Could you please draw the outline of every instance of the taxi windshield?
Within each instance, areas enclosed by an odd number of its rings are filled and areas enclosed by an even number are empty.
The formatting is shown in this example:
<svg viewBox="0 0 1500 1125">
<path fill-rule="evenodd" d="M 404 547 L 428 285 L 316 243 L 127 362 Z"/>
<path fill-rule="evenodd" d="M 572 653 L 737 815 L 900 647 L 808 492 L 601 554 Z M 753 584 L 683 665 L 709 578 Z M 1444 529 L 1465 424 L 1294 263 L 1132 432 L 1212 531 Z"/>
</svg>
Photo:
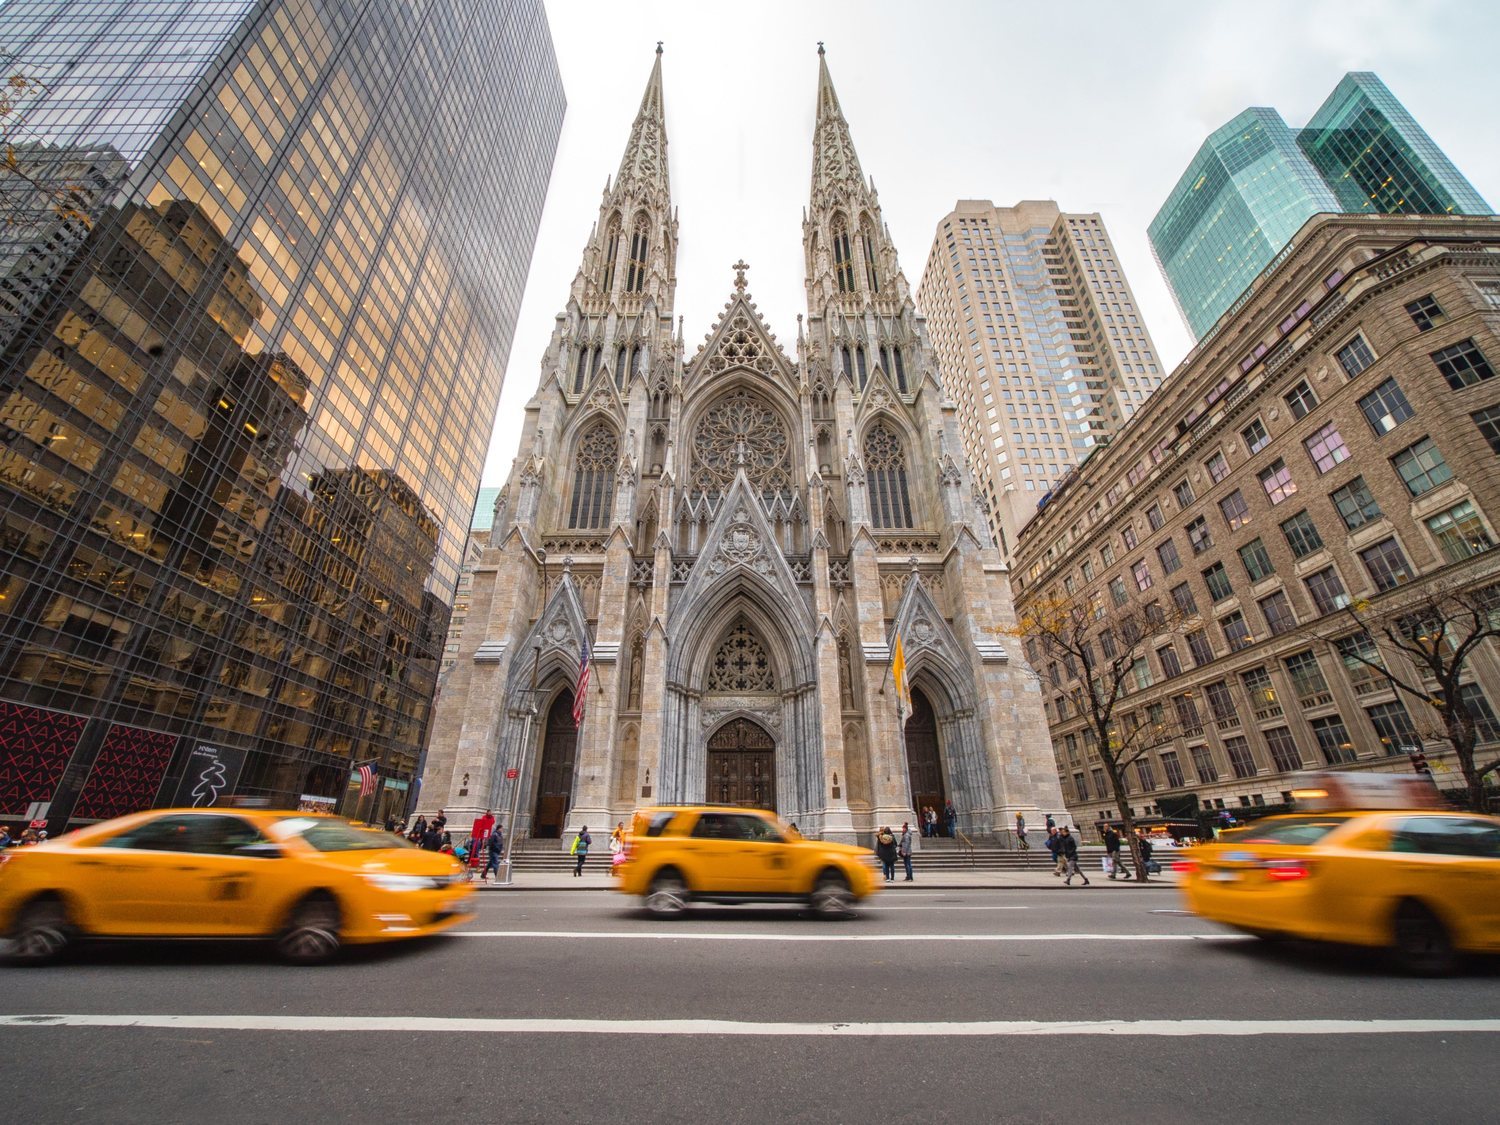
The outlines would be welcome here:
<svg viewBox="0 0 1500 1125">
<path fill-rule="evenodd" d="M 1238 844 L 1250 844 L 1261 843 L 1291 845 L 1312 845 L 1350 820 L 1348 816 L 1317 816 L 1280 819 L 1249 826 L 1231 833 L 1225 833 L 1220 839 L 1231 839 Z"/>
<path fill-rule="evenodd" d="M 341 820 L 326 818 L 301 817 L 278 821 L 275 834 L 285 839 L 295 835 L 319 852 L 334 852 L 364 850 L 378 850 L 412 846 L 401 838 L 389 833 L 355 827 Z"/>
</svg>

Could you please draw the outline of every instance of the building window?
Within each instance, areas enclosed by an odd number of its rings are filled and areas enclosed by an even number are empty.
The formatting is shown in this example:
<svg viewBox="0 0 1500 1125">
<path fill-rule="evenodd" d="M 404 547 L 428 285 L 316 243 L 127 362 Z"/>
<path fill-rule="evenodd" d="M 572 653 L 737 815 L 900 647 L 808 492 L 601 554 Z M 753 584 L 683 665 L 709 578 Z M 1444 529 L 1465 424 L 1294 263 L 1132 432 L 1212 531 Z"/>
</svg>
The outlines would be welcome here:
<svg viewBox="0 0 1500 1125">
<path fill-rule="evenodd" d="M 1094 786 L 1094 791 L 1098 794 L 1101 799 L 1108 796 L 1106 779 L 1103 768 L 1096 767 L 1091 769 L 1090 772 Z"/>
<path fill-rule="evenodd" d="M 1336 352 L 1336 357 L 1348 378 L 1353 379 L 1374 362 L 1374 356 L 1362 335 L 1356 335 L 1350 342 Z"/>
<path fill-rule="evenodd" d="M 1131 672 L 1135 690 L 1145 690 L 1153 684 L 1149 663 L 1144 656 L 1135 659 L 1132 665 Z"/>
<path fill-rule="evenodd" d="M 1146 562 L 1143 558 L 1132 565 L 1132 572 L 1135 583 L 1139 591 L 1143 592 L 1152 586 L 1152 577 Z"/>
<path fill-rule="evenodd" d="M 1186 784 L 1178 755 L 1175 751 L 1166 751 L 1161 754 L 1161 761 L 1169 788 L 1181 788 Z"/>
<path fill-rule="evenodd" d="M 1174 603 L 1179 611 L 1185 616 L 1195 614 L 1197 610 L 1196 601 L 1188 584 L 1185 582 L 1171 588 L 1171 595 Z"/>
<path fill-rule="evenodd" d="M 1149 758 L 1143 757 L 1136 760 L 1136 770 L 1141 791 L 1153 791 L 1157 786 L 1153 765 Z"/>
<path fill-rule="evenodd" d="M 1202 629 L 1191 631 L 1185 636 L 1195 667 L 1205 666 L 1214 659 L 1213 654 L 1206 632 Z"/>
<path fill-rule="evenodd" d="M 1369 633 L 1362 630 L 1356 633 L 1335 639 L 1333 643 L 1344 665 L 1347 676 L 1358 692 L 1365 685 L 1382 679 L 1381 671 L 1386 665 Z"/>
<path fill-rule="evenodd" d="M 1230 581 L 1225 566 L 1220 562 L 1216 562 L 1210 567 L 1202 571 L 1202 576 L 1214 603 L 1220 602 L 1227 599 L 1233 595 L 1232 585 Z"/>
<path fill-rule="evenodd" d="M 1164 677 L 1170 678 L 1180 675 L 1182 670 L 1179 656 L 1173 646 L 1167 645 L 1157 650 L 1158 659 L 1162 669 Z"/>
<path fill-rule="evenodd" d="M 1081 771 L 1073 773 L 1073 778 L 1079 801 L 1085 801 L 1089 800 L 1089 795 L 1085 779 L 1085 775 Z"/>
<path fill-rule="evenodd" d="M 907 477 L 904 448 L 897 435 L 883 423 L 877 423 L 866 438 L 864 447 L 872 522 L 876 528 L 910 528 L 913 524 Z"/>
<path fill-rule="evenodd" d="M 1112 630 L 1106 628 L 1101 631 L 1098 638 L 1100 649 L 1105 659 L 1112 660 L 1116 657 L 1118 651 Z"/>
<path fill-rule="evenodd" d="M 1366 713 L 1375 729 L 1388 757 L 1420 749 L 1421 740 L 1412 723 L 1409 713 L 1400 701 L 1393 701 L 1365 709 Z"/>
<path fill-rule="evenodd" d="M 1229 467 L 1226 459 L 1222 452 L 1216 450 L 1212 456 L 1204 463 L 1206 469 L 1215 484 L 1222 482 L 1229 474 Z"/>
<path fill-rule="evenodd" d="M 1270 675 L 1265 667 L 1256 667 L 1241 674 L 1242 683 L 1249 698 L 1259 716 L 1261 709 L 1276 707 L 1277 703 L 1275 691 Z"/>
<path fill-rule="evenodd" d="M 1453 390 L 1460 390 L 1493 377 L 1494 372 L 1483 354 L 1475 345 L 1471 338 L 1431 354 L 1432 359 Z"/>
<path fill-rule="evenodd" d="M 1318 405 L 1318 401 L 1305 379 L 1300 381 L 1284 397 L 1294 418 L 1299 420 L 1309 413 Z"/>
<path fill-rule="evenodd" d="M 1402 478 L 1412 496 L 1419 496 L 1452 478 L 1452 473 L 1445 460 L 1429 436 L 1424 438 L 1396 455 L 1391 461 Z"/>
<path fill-rule="evenodd" d="M 1411 580 L 1413 576 L 1408 562 L 1395 538 L 1388 538 L 1367 549 L 1360 551 L 1359 555 L 1377 590 L 1386 591 Z"/>
<path fill-rule="evenodd" d="M 832 237 L 836 278 L 840 292 L 851 292 L 855 290 L 854 271 L 849 235 L 841 215 L 834 220 Z"/>
<path fill-rule="evenodd" d="M 1412 416 L 1414 411 L 1395 379 L 1391 378 L 1359 400 L 1359 405 L 1376 435 L 1384 435 Z"/>
<path fill-rule="evenodd" d="M 1107 567 L 1112 565 L 1114 560 L 1114 550 L 1111 543 L 1103 543 L 1100 548 L 1100 558 L 1103 565 Z"/>
<path fill-rule="evenodd" d="M 1340 716 L 1334 715 L 1311 720 L 1311 725 L 1320 750 L 1327 765 L 1337 765 L 1355 761 L 1357 756 L 1352 742 Z"/>
<path fill-rule="evenodd" d="M 1259 417 L 1241 431 L 1241 435 L 1246 445 L 1248 455 L 1254 455 L 1270 443 L 1270 436 Z"/>
<path fill-rule="evenodd" d="M 1204 517 L 1196 518 L 1185 528 L 1194 554 L 1200 554 L 1212 547 L 1212 538 Z"/>
<path fill-rule="evenodd" d="M 1428 294 L 1404 306 L 1406 311 L 1419 331 L 1425 332 L 1431 329 L 1443 316 L 1443 311 L 1432 295 Z"/>
<path fill-rule="evenodd" d="M 1327 693 L 1328 685 L 1315 654 L 1310 649 L 1284 658 L 1284 665 L 1291 679 L 1293 690 L 1299 701 L 1305 705 L 1313 705 L 1309 702 Z"/>
<path fill-rule="evenodd" d="M 1500 403 L 1471 414 L 1471 418 L 1495 454 L 1500 455 Z"/>
<path fill-rule="evenodd" d="M 1184 479 L 1176 484 L 1173 489 L 1175 499 L 1180 508 L 1186 508 L 1194 502 L 1195 497 L 1192 489 L 1188 481 Z"/>
<path fill-rule="evenodd" d="M 1323 543 L 1315 525 L 1308 513 L 1304 510 L 1281 523 L 1280 527 L 1295 558 L 1302 558 L 1323 548 Z"/>
<path fill-rule="evenodd" d="M 1173 540 L 1169 538 L 1156 548 L 1164 575 L 1170 575 L 1181 567 L 1181 561 Z"/>
<path fill-rule="evenodd" d="M 1304 581 L 1317 609 L 1322 614 L 1328 614 L 1344 608 L 1350 604 L 1350 600 L 1336 570 L 1331 566 L 1306 577 Z"/>
<path fill-rule="evenodd" d="M 1477 741 L 1481 743 L 1493 743 L 1500 740 L 1500 721 L 1480 687 L 1472 682 L 1460 686 L 1459 692 L 1460 700 L 1475 723 Z"/>
<path fill-rule="evenodd" d="M 1382 516 L 1381 510 L 1363 478 L 1359 476 L 1329 495 L 1347 527 L 1352 530 Z"/>
<path fill-rule="evenodd" d="M 1274 764 L 1278 772 L 1294 772 L 1303 769 L 1302 756 L 1296 745 L 1290 729 L 1286 727 L 1277 727 L 1262 732 Z"/>
<path fill-rule="evenodd" d="M 1178 724 L 1182 731 L 1189 734 L 1196 732 L 1202 728 L 1202 722 L 1195 701 L 1189 693 L 1173 696 L 1173 702 Z"/>
<path fill-rule="evenodd" d="M 1236 530 L 1250 523 L 1249 507 L 1241 492 L 1237 489 L 1219 502 L 1220 509 L 1226 522 L 1231 530 Z"/>
<path fill-rule="evenodd" d="M 1226 681 L 1221 680 L 1206 685 L 1205 692 L 1213 715 L 1216 721 L 1225 722 L 1238 719 L 1232 696 Z"/>
<path fill-rule="evenodd" d="M 1273 506 L 1278 504 L 1297 492 L 1297 487 L 1283 459 L 1278 457 L 1274 462 L 1259 474 L 1260 481 Z"/>
<path fill-rule="evenodd" d="M 601 290 L 607 294 L 611 291 L 619 249 L 620 233 L 620 218 L 616 216 L 611 220 L 608 230 Z"/>
<path fill-rule="evenodd" d="M 1238 553 L 1251 582 L 1258 582 L 1274 573 L 1272 563 L 1261 539 L 1257 538 L 1250 543 L 1241 548 Z"/>
<path fill-rule="evenodd" d="M 1236 778 L 1242 779 L 1254 776 L 1256 770 L 1252 754 L 1246 739 L 1240 735 L 1224 739 L 1224 746 L 1229 758 L 1232 770 Z"/>
<path fill-rule="evenodd" d="M 1490 549 L 1493 544 L 1472 502 L 1466 500 L 1452 508 L 1426 520 L 1427 527 L 1437 542 L 1445 558 L 1450 562 L 1458 562 Z"/>
<path fill-rule="evenodd" d="M 1278 590 L 1258 602 L 1271 635 L 1281 635 L 1294 629 L 1297 623 L 1292 608 L 1284 591 Z"/>
<path fill-rule="evenodd" d="M 645 220 L 641 219 L 636 225 L 632 236 L 625 291 L 638 293 L 643 291 L 647 268 L 649 231 Z"/>
<path fill-rule="evenodd" d="M 1134 550 L 1138 544 L 1138 537 L 1132 526 L 1127 525 L 1122 529 L 1121 536 L 1122 541 L 1126 550 Z"/>
<path fill-rule="evenodd" d="M 568 527 L 576 529 L 601 529 L 609 526 L 618 456 L 617 437 L 607 425 L 600 423 L 587 432 L 579 443 L 574 460 L 574 477 Z"/>
<path fill-rule="evenodd" d="M 1109 586 L 1112 600 L 1116 608 L 1123 607 L 1129 599 L 1122 576 L 1116 576 L 1110 581 Z"/>
<path fill-rule="evenodd" d="M 1164 517 L 1159 504 L 1153 503 L 1146 511 L 1146 516 L 1152 531 L 1158 530 L 1164 525 Z"/>
<path fill-rule="evenodd" d="M 1197 745 L 1190 748 L 1194 766 L 1200 783 L 1209 783 L 1218 781 L 1218 771 L 1209 747 L 1205 745 Z"/>
<path fill-rule="evenodd" d="M 1242 612 L 1236 611 L 1218 621 L 1224 634 L 1226 642 L 1231 652 L 1240 650 L 1254 643 L 1254 637 Z"/>
<path fill-rule="evenodd" d="M 1305 448 L 1320 473 L 1326 473 L 1350 456 L 1349 452 L 1338 430 L 1336 422 L 1329 422 L 1304 442 Z"/>
</svg>

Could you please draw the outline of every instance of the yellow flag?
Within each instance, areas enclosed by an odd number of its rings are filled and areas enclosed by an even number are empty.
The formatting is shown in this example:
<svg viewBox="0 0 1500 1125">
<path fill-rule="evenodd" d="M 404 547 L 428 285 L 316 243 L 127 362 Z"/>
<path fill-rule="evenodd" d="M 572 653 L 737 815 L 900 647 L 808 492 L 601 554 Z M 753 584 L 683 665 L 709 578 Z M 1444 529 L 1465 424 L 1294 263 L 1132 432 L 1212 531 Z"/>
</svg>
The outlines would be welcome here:
<svg viewBox="0 0 1500 1125">
<path fill-rule="evenodd" d="M 892 665 L 892 674 L 899 709 L 910 710 L 910 700 L 907 690 L 904 653 L 900 633 L 895 637 L 894 655 Z"/>
</svg>

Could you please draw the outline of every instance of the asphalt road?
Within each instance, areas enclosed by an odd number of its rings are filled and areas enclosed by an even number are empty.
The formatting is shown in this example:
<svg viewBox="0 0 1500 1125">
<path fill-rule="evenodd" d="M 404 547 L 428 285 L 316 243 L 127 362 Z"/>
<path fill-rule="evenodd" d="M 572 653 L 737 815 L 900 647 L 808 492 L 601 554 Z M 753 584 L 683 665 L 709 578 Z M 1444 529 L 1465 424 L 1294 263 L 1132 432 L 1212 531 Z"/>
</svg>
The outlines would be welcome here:
<svg viewBox="0 0 1500 1125">
<path fill-rule="evenodd" d="M 421 943 L 354 952 L 337 966 L 287 969 L 253 946 L 96 947 L 55 970 L 0 970 L 0 1104 L 14 1121 L 174 1121 L 785 1122 L 1296 1122 L 1408 1122 L 1437 1116 L 1492 1121 L 1496 1103 L 1493 1056 L 1500 1039 L 1500 963 L 1483 963 L 1456 979 L 1432 982 L 1391 975 L 1377 957 L 1344 950 L 1266 946 L 1181 914 L 1173 890 L 915 890 L 888 891 L 855 918 L 828 923 L 780 908 L 708 908 L 669 922 L 642 917 L 626 899 L 598 892 L 490 892 L 461 932 Z"/>
</svg>

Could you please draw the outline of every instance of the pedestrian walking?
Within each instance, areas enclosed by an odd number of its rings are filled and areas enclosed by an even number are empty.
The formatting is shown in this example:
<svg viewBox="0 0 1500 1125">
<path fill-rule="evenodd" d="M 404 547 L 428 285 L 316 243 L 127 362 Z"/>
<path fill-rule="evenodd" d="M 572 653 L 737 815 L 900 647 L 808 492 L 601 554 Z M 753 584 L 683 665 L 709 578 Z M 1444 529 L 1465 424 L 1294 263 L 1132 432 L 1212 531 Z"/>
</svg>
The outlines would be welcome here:
<svg viewBox="0 0 1500 1125">
<path fill-rule="evenodd" d="M 486 864 L 481 877 L 481 882 L 487 881 L 489 875 L 492 870 L 498 879 L 499 866 L 504 853 L 504 840 L 502 827 L 496 824 L 487 839 L 487 855 Z"/>
<path fill-rule="evenodd" d="M 1056 827 L 1049 827 L 1045 846 L 1051 857 L 1053 865 L 1052 874 L 1059 877 L 1064 873 L 1065 862 L 1061 849 L 1061 835 Z"/>
<path fill-rule="evenodd" d="M 912 862 L 912 837 L 909 823 L 903 822 L 901 834 L 898 843 L 898 854 L 904 865 L 905 881 L 914 881 Z"/>
<path fill-rule="evenodd" d="M 1015 818 L 1016 822 L 1016 831 L 1019 849 L 1025 851 L 1029 850 L 1029 844 L 1027 838 L 1027 834 L 1026 823 L 1024 817 L 1021 813 L 1017 813 Z"/>
<path fill-rule="evenodd" d="M 1106 824 L 1103 830 L 1103 840 L 1106 852 L 1105 865 L 1107 875 L 1112 881 L 1118 877 L 1129 879 L 1131 875 L 1122 861 L 1122 841 L 1119 834 L 1112 825 Z"/>
<path fill-rule="evenodd" d="M 946 833 L 949 838 L 956 838 L 957 828 L 957 814 L 956 809 L 951 799 L 945 801 L 944 817 L 944 821 Z"/>
<path fill-rule="evenodd" d="M 877 833 L 875 851 L 881 864 L 885 881 L 894 881 L 894 868 L 897 855 L 897 848 L 896 839 L 889 826 L 882 826 Z"/>
<path fill-rule="evenodd" d="M 576 861 L 574 873 L 575 877 L 581 877 L 592 841 L 587 826 L 582 826 L 570 847 L 570 853 L 576 857 Z"/>
<path fill-rule="evenodd" d="M 1069 828 L 1065 825 L 1060 829 L 1061 850 L 1066 866 L 1066 872 L 1065 885 L 1071 886 L 1071 880 L 1075 875 L 1082 878 L 1084 887 L 1090 885 L 1090 881 L 1078 865 L 1078 847 L 1076 838 L 1072 836 Z"/>
</svg>

